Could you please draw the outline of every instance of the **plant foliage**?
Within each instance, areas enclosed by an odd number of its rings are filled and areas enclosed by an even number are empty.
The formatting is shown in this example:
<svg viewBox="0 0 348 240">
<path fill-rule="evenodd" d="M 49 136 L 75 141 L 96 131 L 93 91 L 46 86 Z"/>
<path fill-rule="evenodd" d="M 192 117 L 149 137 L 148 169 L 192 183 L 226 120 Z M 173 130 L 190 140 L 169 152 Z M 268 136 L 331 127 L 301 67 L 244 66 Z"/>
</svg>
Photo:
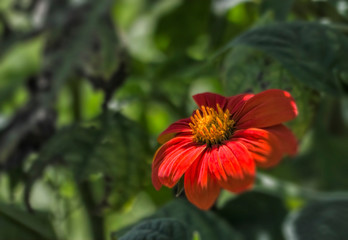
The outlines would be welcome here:
<svg viewBox="0 0 348 240">
<path fill-rule="evenodd" d="M 161 1 L 147 0 L 61 0 L 57 1 L 37 0 L 0 0 L 0 239 L 107 239 L 111 236 L 115 239 L 306 239 L 345 239 L 347 179 L 348 105 L 348 12 L 348 0 L 317 1 L 307 0 L 216 0 L 196 1 L 174 0 Z M 249 92 L 255 93 L 272 88 L 277 88 L 289 91 L 297 103 L 299 116 L 287 125 L 298 136 L 299 152 L 295 158 L 287 157 L 275 168 L 261 174 L 254 190 L 237 196 L 223 191 L 217 203 L 210 211 L 204 212 L 189 204 L 177 186 L 174 191 L 164 188 L 156 192 L 151 183 L 151 160 L 158 146 L 156 138 L 172 122 L 189 116 L 195 108 L 191 95 L 203 92 L 213 92 L 228 96 Z M 334 191 L 340 191 L 340 199 L 331 197 Z"/>
</svg>

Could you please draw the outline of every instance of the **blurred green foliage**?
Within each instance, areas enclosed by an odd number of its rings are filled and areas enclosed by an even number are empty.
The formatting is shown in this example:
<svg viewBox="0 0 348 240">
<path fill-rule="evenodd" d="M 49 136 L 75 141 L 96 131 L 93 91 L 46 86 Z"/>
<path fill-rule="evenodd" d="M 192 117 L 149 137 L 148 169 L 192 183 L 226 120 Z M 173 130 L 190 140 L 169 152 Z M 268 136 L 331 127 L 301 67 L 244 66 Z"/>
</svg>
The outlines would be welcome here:
<svg viewBox="0 0 348 240">
<path fill-rule="evenodd" d="M 346 176 L 348 169 L 348 0 L 306 0 L 149 0 L 0 0 L 0 239 L 221 239 L 307 239 L 342 239 L 346 237 L 348 183 Z M 208 212 L 202 212 L 183 199 L 174 199 L 176 192 L 170 189 L 154 190 L 151 184 L 151 161 L 158 144 L 155 139 L 171 122 L 190 115 L 194 109 L 193 94 L 206 91 L 219 93 L 228 96 L 245 92 L 258 92 L 271 88 L 279 88 L 291 92 L 297 103 L 300 115 L 288 125 L 299 138 L 300 152 L 294 159 L 287 158 L 278 166 L 260 174 L 254 190 L 240 195 L 222 192 L 217 204 Z"/>
</svg>

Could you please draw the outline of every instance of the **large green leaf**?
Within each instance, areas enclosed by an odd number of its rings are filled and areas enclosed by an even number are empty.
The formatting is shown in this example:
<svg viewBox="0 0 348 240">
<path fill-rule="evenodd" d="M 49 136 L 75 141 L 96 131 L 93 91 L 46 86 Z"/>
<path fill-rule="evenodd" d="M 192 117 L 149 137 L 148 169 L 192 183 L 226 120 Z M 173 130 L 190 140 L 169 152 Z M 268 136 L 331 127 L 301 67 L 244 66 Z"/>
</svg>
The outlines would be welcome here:
<svg viewBox="0 0 348 240">
<path fill-rule="evenodd" d="M 224 60 L 223 71 L 223 77 L 224 93 L 229 96 L 238 94 L 242 92 L 252 92 L 256 93 L 268 89 L 274 88 L 287 90 L 291 93 L 295 100 L 300 113 L 299 116 L 290 123 L 291 127 L 297 136 L 303 136 L 307 130 L 312 121 L 314 112 L 313 107 L 313 103 L 315 103 L 315 96 L 311 90 L 304 84 L 295 80 L 283 66 L 277 61 L 249 47 L 243 46 L 236 46 L 233 50 L 228 53 Z"/>
<path fill-rule="evenodd" d="M 35 39 L 18 44 L 7 53 L 0 61 L 0 105 L 3 110 L 3 105 L 10 104 L 13 100 L 15 94 L 18 89 L 23 88 L 23 83 L 38 72 L 41 61 L 42 47 L 42 38 Z"/>
<path fill-rule="evenodd" d="M 328 198 L 325 200 L 320 200 L 311 203 L 303 209 L 299 213 L 290 215 L 284 227 L 284 234 L 287 240 L 328 240 L 326 239 L 335 240 L 342 240 L 347 238 L 348 234 L 347 224 L 348 220 L 348 198 Z"/>
<path fill-rule="evenodd" d="M 117 113 L 113 114 L 109 113 L 102 116 L 96 120 L 83 125 L 77 125 L 60 130 L 56 135 L 49 140 L 40 153 L 39 157 L 32 169 L 32 174 L 36 174 L 36 169 L 40 169 L 42 165 L 49 164 L 51 160 L 57 159 L 61 159 L 73 170 L 75 177 L 78 182 L 89 179 L 92 174 L 101 174 L 110 178 L 112 183 L 113 190 L 117 193 L 114 200 L 115 206 L 120 206 L 132 196 L 137 193 L 139 189 L 147 183 L 149 179 L 149 169 L 150 169 L 148 156 L 149 150 L 147 146 L 147 137 L 140 127 L 134 122 Z"/>
<path fill-rule="evenodd" d="M 107 11 L 111 4 L 111 0 L 93 1 L 89 0 L 81 7 L 73 12 L 73 10 L 69 11 L 65 11 L 61 9 L 64 4 L 60 4 L 53 3 L 50 10 L 52 15 L 51 21 L 56 24 L 47 41 L 46 50 L 46 56 L 45 69 L 50 72 L 53 71 L 52 82 L 52 86 L 47 94 L 42 98 L 42 102 L 44 105 L 50 103 L 73 72 L 80 63 L 81 60 L 92 42 L 94 35 L 100 28 L 101 20 L 103 15 Z"/>
<path fill-rule="evenodd" d="M 338 13 L 347 18 L 348 16 L 348 1 L 346 0 L 329 0 L 327 1 L 330 5 L 331 3 L 336 8 Z"/>
<path fill-rule="evenodd" d="M 286 70 L 288 70 L 295 78 L 304 83 L 311 88 L 322 91 L 337 93 L 341 92 L 343 81 L 341 77 L 347 66 L 347 55 L 344 53 L 348 51 L 348 41 L 345 36 L 323 25 L 313 23 L 296 22 L 292 23 L 280 23 L 252 29 L 239 36 L 227 45 L 224 50 L 241 45 L 251 47 L 262 51 L 280 62 Z"/>
<path fill-rule="evenodd" d="M 307 149 L 303 154 L 298 156 L 294 166 L 297 170 L 296 172 L 305 179 L 316 182 L 317 187 L 330 191 L 334 190 L 338 191 L 348 188 L 348 183 L 346 180 L 346 173 L 348 169 L 348 163 L 346 160 L 348 157 L 348 153 L 347 149 L 348 143 L 347 118 L 343 117 L 345 109 L 342 105 L 341 99 L 328 96 L 322 98 L 318 105 L 316 115 L 313 122 L 312 132 L 308 135 L 306 140 Z"/>
<path fill-rule="evenodd" d="M 160 219 L 149 220 L 144 222 L 137 225 L 129 232 L 120 238 L 119 240 L 177 240 L 190 240 L 192 239 L 191 235 L 187 229 L 184 224 L 177 220 L 168 218 L 158 218 Z"/>
<path fill-rule="evenodd" d="M 286 20 L 286 19 L 293 4 L 294 0 L 285 0 L 281 1 L 275 0 L 262 0 L 261 4 L 260 9 L 262 12 L 266 12 L 271 11 L 274 16 L 275 20 L 282 21 Z"/>
<path fill-rule="evenodd" d="M 177 220 L 183 223 L 190 233 L 198 232 L 201 240 L 211 240 L 215 239 L 222 240 L 237 240 L 242 239 L 240 235 L 230 226 L 222 219 L 220 218 L 212 212 L 206 211 L 201 211 L 191 204 L 184 200 L 177 199 L 171 202 L 159 210 L 153 215 L 146 219 L 167 218 L 172 218 Z M 125 229 L 118 232 L 111 234 L 116 237 L 122 235 L 128 229 Z"/>
<path fill-rule="evenodd" d="M 168 52 L 175 53 L 186 51 L 188 47 L 196 42 L 198 38 L 205 34 L 209 23 L 209 17 L 211 13 L 211 1 L 208 0 L 198 3 L 191 1 L 181 1 L 181 5 L 161 18 L 158 23 L 156 35 L 159 46 Z M 178 27 L 178 23 L 181 26 L 185 26 L 185 31 L 180 27 Z"/>
<path fill-rule="evenodd" d="M 270 239 L 275 239 L 279 240 L 282 239 L 282 234 L 280 230 L 281 225 L 287 213 L 287 211 L 282 200 L 278 197 L 264 193 L 253 191 L 254 192 L 249 192 L 239 195 L 233 199 L 224 204 L 222 208 L 218 210 L 218 214 L 230 223 L 234 227 L 243 233 L 245 240 L 249 240 L 258 239 L 258 237 L 261 233 L 273 237 Z"/>
<path fill-rule="evenodd" d="M 57 238 L 52 227 L 48 214 L 37 212 L 35 214 L 31 214 L 17 207 L 10 205 L 0 204 L 0 240 L 14 239 L 29 240 L 53 240 Z"/>
</svg>

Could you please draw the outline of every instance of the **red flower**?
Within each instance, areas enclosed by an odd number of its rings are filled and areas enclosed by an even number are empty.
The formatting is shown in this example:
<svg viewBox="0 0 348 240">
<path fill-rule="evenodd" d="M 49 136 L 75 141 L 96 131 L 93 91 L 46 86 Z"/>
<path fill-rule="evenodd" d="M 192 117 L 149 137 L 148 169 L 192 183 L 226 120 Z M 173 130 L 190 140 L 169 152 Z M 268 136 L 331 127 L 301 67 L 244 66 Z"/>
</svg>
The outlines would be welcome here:
<svg viewBox="0 0 348 240">
<path fill-rule="evenodd" d="M 217 198 L 222 188 L 237 193 L 247 190 L 252 186 L 255 178 L 255 167 L 267 168 L 278 164 L 284 154 L 294 155 L 297 151 L 297 141 L 293 134 L 283 123 L 296 117 L 298 113 L 294 100 L 288 92 L 271 88 L 258 94 L 241 94 L 230 97 L 225 97 L 212 93 L 206 93 L 198 94 L 193 97 L 199 108 L 188 118 L 180 120 L 170 125 L 158 138 L 158 142 L 163 144 L 155 154 L 152 166 L 152 180 L 154 187 L 158 190 L 164 185 L 170 188 L 176 185 L 184 174 L 184 188 L 188 200 L 201 209 L 209 209 Z"/>
</svg>

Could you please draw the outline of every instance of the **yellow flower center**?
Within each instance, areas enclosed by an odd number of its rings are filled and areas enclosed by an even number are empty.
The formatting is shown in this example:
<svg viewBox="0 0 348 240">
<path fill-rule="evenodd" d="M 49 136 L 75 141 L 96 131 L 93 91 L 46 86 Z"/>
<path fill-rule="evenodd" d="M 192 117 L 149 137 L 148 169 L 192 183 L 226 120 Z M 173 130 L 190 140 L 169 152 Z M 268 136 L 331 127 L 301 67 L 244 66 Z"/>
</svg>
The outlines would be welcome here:
<svg viewBox="0 0 348 240">
<path fill-rule="evenodd" d="M 195 113 L 191 118 L 192 123 L 189 124 L 192 130 L 194 137 L 194 141 L 200 143 L 204 143 L 210 146 L 217 144 L 221 144 L 225 140 L 229 139 L 233 132 L 234 120 L 231 119 L 231 115 L 228 109 L 224 112 L 217 104 L 217 111 L 209 107 L 201 106 L 201 110 L 197 109 Z"/>
</svg>

